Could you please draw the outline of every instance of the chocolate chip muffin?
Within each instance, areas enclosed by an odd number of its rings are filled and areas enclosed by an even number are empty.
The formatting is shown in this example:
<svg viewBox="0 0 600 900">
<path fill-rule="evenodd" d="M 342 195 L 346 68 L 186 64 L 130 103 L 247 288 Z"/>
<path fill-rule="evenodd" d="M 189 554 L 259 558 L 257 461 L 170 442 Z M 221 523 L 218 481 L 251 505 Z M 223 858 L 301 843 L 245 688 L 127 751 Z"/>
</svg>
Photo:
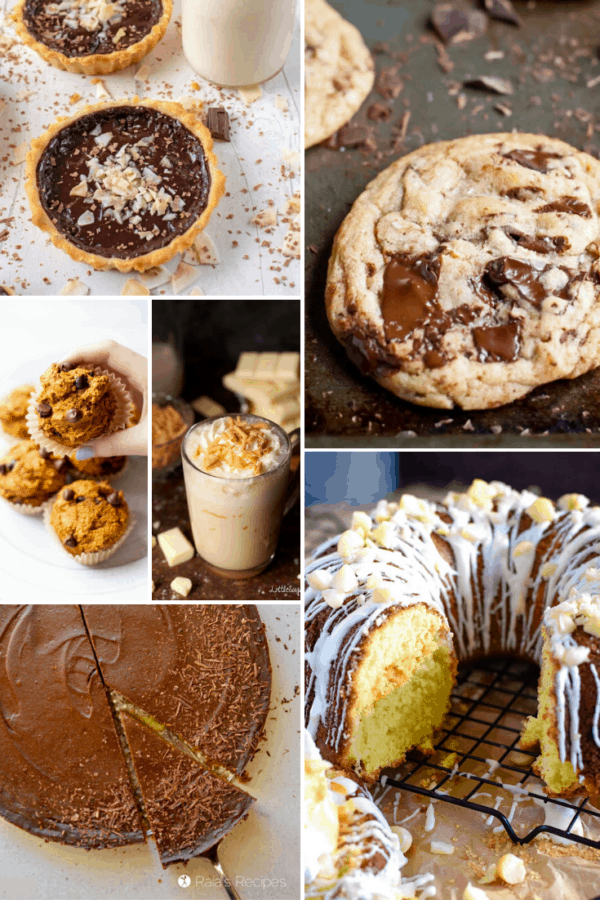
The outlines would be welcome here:
<svg viewBox="0 0 600 900">
<path fill-rule="evenodd" d="M 129 510 L 122 491 L 115 491 L 109 483 L 89 480 L 78 480 L 61 490 L 52 507 L 50 523 L 65 549 L 74 557 L 87 553 L 93 553 L 109 550 L 122 538 L 127 529 L 129 521 Z"/>
<path fill-rule="evenodd" d="M 28 439 L 29 435 L 26 420 L 26 415 L 31 395 L 35 389 L 33 385 L 24 385 L 14 389 L 11 393 L 0 402 L 0 426 L 4 432 L 13 436 L 24 440 Z"/>
<path fill-rule="evenodd" d="M 65 485 L 68 467 L 63 460 L 56 460 L 46 451 L 37 447 L 33 441 L 24 441 L 15 445 L 0 461 L 0 496 L 12 503 L 34 508 L 39 508 Z"/>
<path fill-rule="evenodd" d="M 37 396 L 36 409 L 39 427 L 44 435 L 69 447 L 77 447 L 111 431 L 111 423 L 117 408 L 116 400 L 111 390 L 109 376 L 95 373 L 91 367 L 82 365 L 52 364 L 40 379 L 42 387 Z"/>
</svg>

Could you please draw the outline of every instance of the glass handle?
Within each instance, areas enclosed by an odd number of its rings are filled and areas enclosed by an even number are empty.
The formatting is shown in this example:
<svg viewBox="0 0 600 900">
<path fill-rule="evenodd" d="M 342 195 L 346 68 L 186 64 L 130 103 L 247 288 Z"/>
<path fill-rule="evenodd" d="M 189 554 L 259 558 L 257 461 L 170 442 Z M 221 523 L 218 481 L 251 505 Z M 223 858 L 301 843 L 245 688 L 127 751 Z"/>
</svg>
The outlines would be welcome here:
<svg viewBox="0 0 600 900">
<path fill-rule="evenodd" d="M 284 516 L 288 514 L 298 500 L 300 495 L 300 483 L 301 461 L 296 471 L 290 478 L 288 485 L 286 497 L 286 502 L 284 510 Z M 301 429 L 297 428 L 289 434 L 289 438 L 291 445 L 291 450 L 292 456 L 296 449 L 300 448 L 301 438 Z"/>
</svg>

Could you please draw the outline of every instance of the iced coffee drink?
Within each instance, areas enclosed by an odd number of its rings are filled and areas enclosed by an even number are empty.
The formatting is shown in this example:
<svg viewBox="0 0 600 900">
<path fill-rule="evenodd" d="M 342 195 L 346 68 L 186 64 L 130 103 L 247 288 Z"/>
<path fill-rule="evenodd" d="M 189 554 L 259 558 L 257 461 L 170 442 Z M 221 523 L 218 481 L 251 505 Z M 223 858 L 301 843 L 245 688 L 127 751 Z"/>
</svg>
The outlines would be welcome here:
<svg viewBox="0 0 600 900">
<path fill-rule="evenodd" d="M 186 492 L 193 536 L 197 551 L 208 565 L 227 577 L 238 578 L 250 577 L 265 569 L 274 556 L 286 503 L 290 478 L 291 442 L 284 430 L 270 421 L 252 415 L 212 418 L 193 426 L 184 439 L 182 453 Z"/>
</svg>

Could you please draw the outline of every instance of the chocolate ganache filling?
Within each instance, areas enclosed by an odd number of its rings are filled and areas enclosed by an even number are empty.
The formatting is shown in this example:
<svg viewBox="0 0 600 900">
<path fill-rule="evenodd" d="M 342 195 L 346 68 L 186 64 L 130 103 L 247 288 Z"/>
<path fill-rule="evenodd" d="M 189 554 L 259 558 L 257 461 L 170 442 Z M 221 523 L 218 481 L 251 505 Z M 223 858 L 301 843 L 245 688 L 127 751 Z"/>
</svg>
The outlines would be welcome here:
<svg viewBox="0 0 600 900">
<path fill-rule="evenodd" d="M 32 36 L 48 47 L 68 57 L 81 57 L 99 54 L 108 54 L 125 49 L 139 41 L 150 32 L 160 19 L 163 11 L 161 0 L 71 0 L 27 0 L 23 13 L 25 25 Z"/>
<path fill-rule="evenodd" d="M 178 120 L 157 110 L 144 106 L 118 106 L 84 115 L 62 129 L 49 143 L 42 155 L 37 168 L 37 180 L 42 206 L 59 231 L 76 247 L 100 256 L 127 259 L 146 254 L 166 246 L 177 236 L 186 232 L 206 208 L 211 186 L 211 175 L 201 141 Z"/>
</svg>

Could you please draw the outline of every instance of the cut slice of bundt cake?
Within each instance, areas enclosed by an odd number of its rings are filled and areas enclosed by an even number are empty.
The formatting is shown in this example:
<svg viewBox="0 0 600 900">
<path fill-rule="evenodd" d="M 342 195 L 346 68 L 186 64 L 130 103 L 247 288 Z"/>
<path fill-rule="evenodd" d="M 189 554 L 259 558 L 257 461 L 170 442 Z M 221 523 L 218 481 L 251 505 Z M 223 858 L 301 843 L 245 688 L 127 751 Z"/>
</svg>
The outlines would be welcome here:
<svg viewBox="0 0 600 900">
<path fill-rule="evenodd" d="M 375 804 L 366 788 L 322 759 L 310 736 L 305 734 L 304 840 L 305 890 L 306 900 L 342 898 L 360 898 L 364 900 L 392 900 L 406 896 L 398 887 L 401 881 L 400 869 L 407 862 L 400 848 L 399 838 Z M 401 830 L 410 844 L 410 836 L 406 829 Z"/>
<path fill-rule="evenodd" d="M 521 743 L 527 749 L 539 742 L 540 754 L 534 765 L 535 771 L 544 779 L 549 794 L 555 796 L 583 794 L 600 795 L 600 569 L 589 568 L 579 585 L 571 589 L 569 599 L 545 611 L 542 630 L 544 642 L 538 700 L 538 717 L 528 719 Z"/>
<path fill-rule="evenodd" d="M 380 501 L 371 515 L 355 512 L 350 529 L 318 548 L 307 567 L 306 612 L 306 723 L 323 757 L 370 780 L 385 766 L 400 763 L 411 746 L 427 751 L 446 710 L 455 670 L 454 651 L 461 662 L 496 653 L 507 653 L 539 663 L 542 656 L 542 620 L 545 610 L 567 599 L 572 588 L 580 583 L 588 569 L 600 566 L 600 510 L 579 493 L 562 496 L 557 503 L 528 491 L 519 492 L 499 482 L 475 481 L 466 493 L 450 493 L 442 503 L 433 503 L 405 494 L 396 502 Z M 575 716 L 578 697 L 571 691 L 567 701 Z M 600 762 L 589 757 L 589 767 Z"/>
</svg>

